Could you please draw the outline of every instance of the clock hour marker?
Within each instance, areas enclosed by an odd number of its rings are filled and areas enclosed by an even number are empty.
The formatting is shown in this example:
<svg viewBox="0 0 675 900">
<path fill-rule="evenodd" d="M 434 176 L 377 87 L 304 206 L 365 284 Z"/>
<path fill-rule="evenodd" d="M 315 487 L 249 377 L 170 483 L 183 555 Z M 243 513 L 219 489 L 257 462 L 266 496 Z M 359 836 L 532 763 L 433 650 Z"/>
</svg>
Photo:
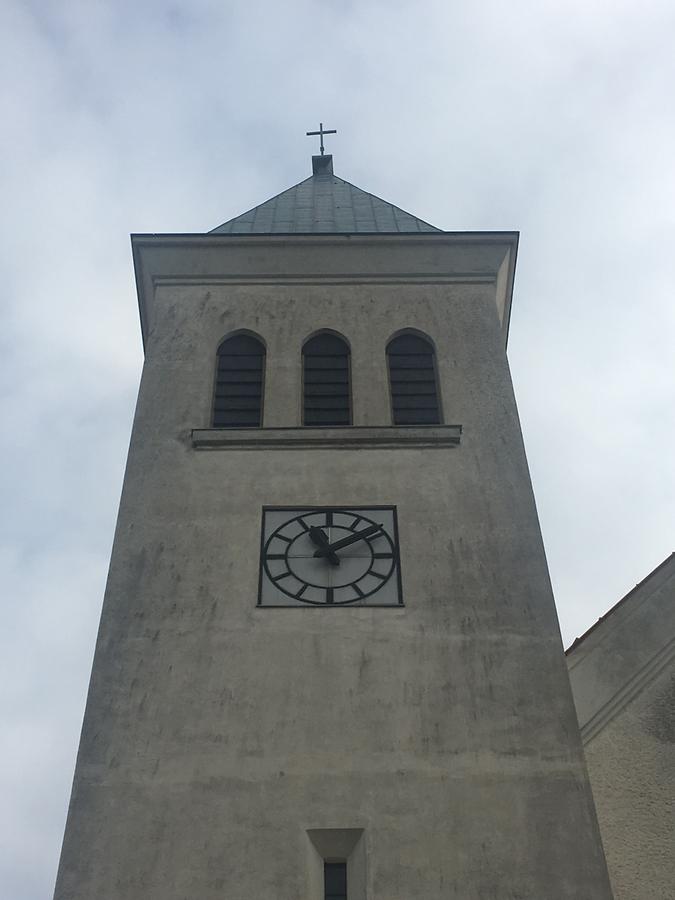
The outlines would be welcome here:
<svg viewBox="0 0 675 900">
<path fill-rule="evenodd" d="M 327 511 L 326 514 L 326 526 L 330 527 L 331 526 L 333 525 L 333 515 L 332 511 Z"/>
<path fill-rule="evenodd" d="M 385 553 L 381 552 L 379 553 L 373 553 L 373 558 L 376 559 L 389 559 L 393 558 L 393 554 L 390 552 Z"/>
<path fill-rule="evenodd" d="M 286 557 L 285 554 L 268 554 L 267 557 L 268 560 L 285 560 Z"/>
<path fill-rule="evenodd" d="M 334 603 L 334 588 L 330 587 L 326 589 L 326 602 L 330 604 Z"/>
<path fill-rule="evenodd" d="M 369 573 L 373 575 L 382 581 L 386 581 L 389 576 L 381 574 L 371 569 Z"/>
<path fill-rule="evenodd" d="M 358 526 L 361 521 L 361 517 L 356 516 L 352 522 L 349 527 L 352 530 L 356 530 Z"/>
<path fill-rule="evenodd" d="M 307 532 L 309 531 L 309 527 L 306 523 L 303 518 L 298 518 L 298 523 L 306 533 Z"/>
<path fill-rule="evenodd" d="M 353 589 L 357 594 L 359 598 L 363 598 L 365 596 L 363 592 L 359 587 L 357 583 L 354 583 L 352 586 Z"/>
</svg>

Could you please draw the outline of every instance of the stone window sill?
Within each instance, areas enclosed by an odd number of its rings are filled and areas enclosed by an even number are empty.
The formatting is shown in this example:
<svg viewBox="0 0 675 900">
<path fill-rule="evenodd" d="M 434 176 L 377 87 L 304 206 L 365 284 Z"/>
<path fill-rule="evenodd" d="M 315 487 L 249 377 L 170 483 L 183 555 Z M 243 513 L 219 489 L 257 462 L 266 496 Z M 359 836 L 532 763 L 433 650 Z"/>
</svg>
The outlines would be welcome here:
<svg viewBox="0 0 675 900">
<path fill-rule="evenodd" d="M 414 448 L 451 448 L 459 445 L 462 425 L 434 425 L 430 426 L 387 426 L 371 427 L 367 426 L 323 427 L 193 429 L 191 434 L 193 448 L 203 450 L 246 449 L 262 450 L 271 449 L 361 449 L 378 448 L 391 449 Z"/>
</svg>

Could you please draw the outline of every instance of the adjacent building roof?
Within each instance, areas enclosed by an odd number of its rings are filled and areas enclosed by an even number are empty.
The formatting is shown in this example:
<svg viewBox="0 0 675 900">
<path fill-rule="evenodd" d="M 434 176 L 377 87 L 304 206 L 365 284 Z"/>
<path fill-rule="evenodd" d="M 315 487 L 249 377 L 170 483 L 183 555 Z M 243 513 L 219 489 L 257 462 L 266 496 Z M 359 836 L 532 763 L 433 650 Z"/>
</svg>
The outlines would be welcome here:
<svg viewBox="0 0 675 900">
<path fill-rule="evenodd" d="M 211 233 L 229 234 L 394 233 L 440 232 L 438 228 L 334 175 L 331 155 L 313 157 L 313 175 L 267 201 L 213 229 Z"/>
<path fill-rule="evenodd" d="M 567 662 L 583 743 L 589 742 L 643 690 L 665 671 L 675 672 L 675 552 L 667 558 L 567 649 Z"/>
<path fill-rule="evenodd" d="M 622 607 L 647 585 L 656 575 L 661 573 L 663 569 L 672 566 L 675 575 L 675 552 L 673 552 L 623 597 L 584 632 L 581 636 L 577 637 L 565 651 L 566 655 L 570 655 L 588 636 L 602 625 L 605 621 Z"/>
</svg>

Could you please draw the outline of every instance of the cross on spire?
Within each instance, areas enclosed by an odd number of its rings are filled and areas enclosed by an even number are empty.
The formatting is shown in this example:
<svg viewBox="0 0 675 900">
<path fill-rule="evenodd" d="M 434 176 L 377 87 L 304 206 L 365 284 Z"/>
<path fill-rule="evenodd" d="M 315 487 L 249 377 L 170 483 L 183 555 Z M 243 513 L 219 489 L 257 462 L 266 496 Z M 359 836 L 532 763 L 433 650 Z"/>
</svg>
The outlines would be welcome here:
<svg viewBox="0 0 675 900">
<path fill-rule="evenodd" d="M 320 136 L 320 152 L 323 157 L 324 154 L 324 149 L 323 136 L 327 134 L 333 134 L 337 133 L 337 130 L 324 130 L 321 122 L 320 127 L 318 131 L 311 131 L 306 133 L 307 136 Z"/>
</svg>

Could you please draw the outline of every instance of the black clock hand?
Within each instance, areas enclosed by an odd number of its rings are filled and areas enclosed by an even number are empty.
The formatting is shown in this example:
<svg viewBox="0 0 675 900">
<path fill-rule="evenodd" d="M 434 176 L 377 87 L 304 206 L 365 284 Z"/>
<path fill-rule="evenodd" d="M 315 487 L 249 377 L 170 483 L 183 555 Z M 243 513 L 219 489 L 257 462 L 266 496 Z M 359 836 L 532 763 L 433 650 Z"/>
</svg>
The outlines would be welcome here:
<svg viewBox="0 0 675 900">
<path fill-rule="evenodd" d="M 375 524 L 359 532 L 356 532 L 349 536 L 334 543 L 322 547 L 314 553 L 315 558 L 332 552 L 334 556 L 336 551 L 368 537 L 381 530 L 384 525 L 380 524 Z"/>
<path fill-rule="evenodd" d="M 316 526 L 310 526 L 309 533 L 310 538 L 320 549 L 314 553 L 314 557 L 322 556 L 326 556 L 333 566 L 338 566 L 340 563 L 340 559 L 333 551 L 329 543 L 328 537 L 322 529 Z"/>
</svg>

